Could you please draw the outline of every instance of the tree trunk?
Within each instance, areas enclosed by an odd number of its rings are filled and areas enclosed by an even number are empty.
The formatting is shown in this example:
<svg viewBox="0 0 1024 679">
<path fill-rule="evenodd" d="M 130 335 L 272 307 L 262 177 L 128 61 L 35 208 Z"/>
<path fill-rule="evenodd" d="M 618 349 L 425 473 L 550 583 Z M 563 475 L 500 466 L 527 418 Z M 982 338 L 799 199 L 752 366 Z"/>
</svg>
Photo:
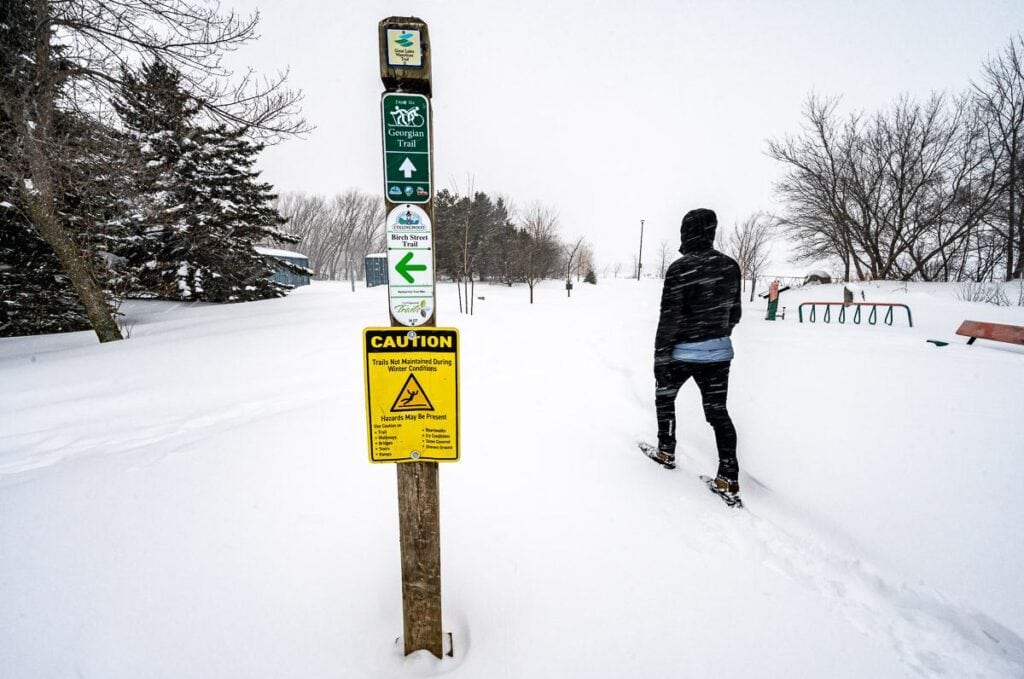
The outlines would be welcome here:
<svg viewBox="0 0 1024 679">
<path fill-rule="evenodd" d="M 53 110 L 56 93 L 56 77 L 50 55 L 51 25 L 45 18 L 50 16 L 49 1 L 35 0 L 35 10 L 38 18 L 35 33 L 35 72 L 37 87 L 31 98 L 18 107 L 15 118 L 19 133 L 23 139 L 31 181 L 30 189 L 23 180 L 19 185 L 33 225 L 40 235 L 53 249 L 63 270 L 84 307 L 89 320 L 101 343 L 124 339 L 107 305 L 104 293 L 96 281 L 88 257 L 80 251 L 77 244 L 61 223 L 56 210 L 56 196 L 53 165 L 47 153 L 53 150 Z"/>
<path fill-rule="evenodd" d="M 88 259 L 80 253 L 76 244 L 66 232 L 53 210 L 52 198 L 46 196 L 41 190 L 40 195 L 34 196 L 28 204 L 30 217 L 35 227 L 44 240 L 52 247 L 63 269 L 85 309 L 89 321 L 101 342 L 115 341 L 124 339 L 106 303 L 106 297 L 94 277 Z"/>
<path fill-rule="evenodd" d="M 1008 217 L 1006 261 L 1006 280 L 1012 280 L 1014 273 L 1014 259 L 1017 254 L 1014 242 L 1015 237 L 1017 207 L 1016 202 L 1018 188 L 1017 163 L 1016 155 L 1017 143 L 1017 132 L 1016 127 L 1012 133 L 1010 146 L 1011 152 L 1009 171 L 1009 204 Z M 1020 263 L 1018 255 L 1018 268 Z M 1018 246 L 1022 245 L 1018 242 Z"/>
<path fill-rule="evenodd" d="M 1021 210 L 1018 204 L 1017 217 L 1017 233 L 1016 242 L 1017 247 L 1015 269 L 1015 277 L 1024 279 L 1024 210 Z M 1012 226 L 1010 230 L 1012 233 Z"/>
<path fill-rule="evenodd" d="M 865 276 L 859 260 L 855 258 L 853 261 L 858 282 L 865 280 Z"/>
</svg>

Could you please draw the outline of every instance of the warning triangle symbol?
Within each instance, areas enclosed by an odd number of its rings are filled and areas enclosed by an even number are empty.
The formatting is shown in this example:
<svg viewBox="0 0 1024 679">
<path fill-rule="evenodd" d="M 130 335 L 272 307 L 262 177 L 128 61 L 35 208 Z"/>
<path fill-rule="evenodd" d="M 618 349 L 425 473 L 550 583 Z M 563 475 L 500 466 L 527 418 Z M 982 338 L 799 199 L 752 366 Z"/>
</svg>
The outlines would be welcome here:
<svg viewBox="0 0 1024 679">
<path fill-rule="evenodd" d="M 409 376 L 405 382 L 392 407 L 390 412 L 427 411 L 433 411 L 434 409 L 429 399 L 414 374 L 410 372 Z"/>
</svg>

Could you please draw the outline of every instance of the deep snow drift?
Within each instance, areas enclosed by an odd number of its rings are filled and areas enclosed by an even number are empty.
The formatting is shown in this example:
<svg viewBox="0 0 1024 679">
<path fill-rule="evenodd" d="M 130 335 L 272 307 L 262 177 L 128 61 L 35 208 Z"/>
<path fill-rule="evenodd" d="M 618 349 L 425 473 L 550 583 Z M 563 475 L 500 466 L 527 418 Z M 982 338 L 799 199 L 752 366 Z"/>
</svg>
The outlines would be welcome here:
<svg viewBox="0 0 1024 679">
<path fill-rule="evenodd" d="M 893 327 L 797 323 L 796 306 L 802 299 L 842 300 L 840 285 L 783 292 L 786 321 L 765 322 L 763 301 L 748 304 L 737 332 L 730 404 L 738 434 L 745 511 L 729 510 L 695 478 L 715 469 L 713 435 L 702 416 L 695 385 L 680 392 L 680 468 L 669 473 L 639 455 L 635 441 L 655 436 L 651 355 L 661 281 L 602 280 L 598 286 L 577 284 L 570 300 L 555 281 L 540 288 L 531 307 L 526 289 L 478 285 L 475 316 L 458 315 L 455 287 L 440 285 L 440 324 L 459 326 L 462 338 L 462 461 L 441 467 L 442 549 L 445 628 L 454 635 L 455 659 L 400 654 L 401 610 L 394 468 L 367 462 L 360 341 L 362 327 L 386 324 L 386 290 L 317 283 L 284 299 L 230 306 L 127 303 L 132 340 L 99 346 L 90 333 L 0 341 L 0 677 L 403 677 L 436 675 L 499 678 L 746 676 L 751 677 L 1024 676 L 1024 525 L 1023 348 L 980 341 L 970 348 L 952 333 L 964 318 L 1024 324 L 1024 308 L 957 302 L 953 285 L 862 284 L 867 299 L 910 304 L 915 327 L 897 314 Z"/>
</svg>

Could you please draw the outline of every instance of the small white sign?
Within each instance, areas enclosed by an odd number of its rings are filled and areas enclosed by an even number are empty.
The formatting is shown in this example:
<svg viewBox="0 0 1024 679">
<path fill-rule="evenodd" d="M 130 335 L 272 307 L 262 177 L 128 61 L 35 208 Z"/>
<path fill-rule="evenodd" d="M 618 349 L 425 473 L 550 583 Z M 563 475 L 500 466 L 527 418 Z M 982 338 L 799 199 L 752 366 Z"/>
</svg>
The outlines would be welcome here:
<svg viewBox="0 0 1024 679">
<path fill-rule="evenodd" d="M 419 206 L 412 204 L 401 204 L 391 210 L 386 221 L 387 248 L 424 249 L 432 249 L 432 225 L 426 212 Z"/>
<path fill-rule="evenodd" d="M 387 29 L 388 65 L 401 68 L 422 68 L 422 50 L 419 30 L 413 29 Z"/>
<path fill-rule="evenodd" d="M 401 325 L 414 327 L 425 324 L 433 315 L 435 304 L 431 222 L 428 215 L 421 207 L 411 204 L 401 204 L 392 209 L 386 220 L 386 234 L 388 255 L 389 302 L 392 315 Z"/>
<path fill-rule="evenodd" d="M 401 325 L 409 327 L 416 327 L 424 324 L 433 316 L 433 296 L 416 298 L 410 297 L 394 298 L 390 299 L 391 312 L 394 317 Z"/>
</svg>

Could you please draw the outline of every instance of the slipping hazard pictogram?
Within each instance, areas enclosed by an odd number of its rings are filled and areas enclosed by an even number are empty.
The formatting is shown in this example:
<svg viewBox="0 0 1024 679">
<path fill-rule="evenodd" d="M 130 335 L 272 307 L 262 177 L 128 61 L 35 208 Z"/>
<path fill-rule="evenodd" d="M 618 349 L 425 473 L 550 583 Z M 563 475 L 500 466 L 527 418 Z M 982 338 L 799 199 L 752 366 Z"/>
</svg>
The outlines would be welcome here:
<svg viewBox="0 0 1024 679">
<path fill-rule="evenodd" d="M 403 387 L 391 408 L 391 412 L 428 411 L 433 411 L 434 408 L 419 382 L 416 378 L 414 373 L 410 372 L 409 376 L 406 380 Z"/>
</svg>

